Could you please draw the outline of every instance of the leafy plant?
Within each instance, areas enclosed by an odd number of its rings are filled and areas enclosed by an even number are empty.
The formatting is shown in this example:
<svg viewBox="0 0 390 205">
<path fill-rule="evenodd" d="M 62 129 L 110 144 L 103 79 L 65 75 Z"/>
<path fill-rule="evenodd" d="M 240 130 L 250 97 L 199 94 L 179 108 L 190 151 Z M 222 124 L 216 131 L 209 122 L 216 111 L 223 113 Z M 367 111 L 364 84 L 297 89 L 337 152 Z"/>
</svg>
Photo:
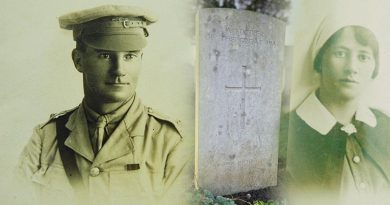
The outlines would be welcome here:
<svg viewBox="0 0 390 205">
<path fill-rule="evenodd" d="M 198 0 L 201 7 L 208 8 L 233 8 L 238 9 L 249 10 L 258 12 L 280 19 L 287 22 L 288 18 L 288 13 L 290 8 L 291 0 Z"/>
<path fill-rule="evenodd" d="M 200 189 L 195 192 L 194 201 L 193 199 L 194 204 L 205 205 L 235 205 L 234 201 L 232 199 L 226 198 L 222 196 L 215 196 L 209 191 L 204 189 Z"/>
<path fill-rule="evenodd" d="M 276 201 L 270 200 L 267 202 L 260 201 L 256 201 L 252 204 L 255 205 L 278 205 L 280 204 Z"/>
<path fill-rule="evenodd" d="M 195 192 L 192 205 L 193 204 L 206 205 L 236 205 L 235 201 L 238 201 L 245 204 L 250 205 L 281 205 L 284 203 L 280 204 L 278 201 L 270 200 L 267 202 L 257 200 L 252 203 L 246 201 L 242 199 L 236 198 L 229 198 L 221 196 L 215 196 L 209 191 L 204 189 L 200 189 Z"/>
</svg>

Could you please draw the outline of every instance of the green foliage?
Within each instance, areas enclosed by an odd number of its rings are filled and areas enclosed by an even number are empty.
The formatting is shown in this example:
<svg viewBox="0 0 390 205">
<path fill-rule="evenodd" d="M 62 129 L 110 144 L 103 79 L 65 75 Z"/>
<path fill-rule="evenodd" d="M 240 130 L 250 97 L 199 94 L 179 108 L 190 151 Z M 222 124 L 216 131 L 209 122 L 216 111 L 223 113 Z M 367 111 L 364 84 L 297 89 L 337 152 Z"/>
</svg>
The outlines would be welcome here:
<svg viewBox="0 0 390 205">
<path fill-rule="evenodd" d="M 255 205 L 278 205 L 280 204 L 276 201 L 270 200 L 267 202 L 260 201 L 256 201 L 252 204 Z"/>
<path fill-rule="evenodd" d="M 194 204 L 205 205 L 235 205 L 234 201 L 231 199 L 220 196 L 214 196 L 210 191 L 202 189 L 199 189 L 195 194 L 194 201 L 193 199 Z"/>
<path fill-rule="evenodd" d="M 288 13 L 290 8 L 291 0 L 197 0 L 201 7 L 208 8 L 233 8 L 238 9 L 249 10 L 258 12 L 286 21 L 288 20 Z"/>
<path fill-rule="evenodd" d="M 200 189 L 195 192 L 192 205 L 193 204 L 200 205 L 236 205 L 235 201 L 233 200 L 238 200 L 242 202 L 245 202 L 245 204 L 252 205 L 280 205 L 280 203 L 276 201 L 272 200 L 267 201 L 269 202 L 257 201 L 252 202 L 254 203 L 247 202 L 241 199 L 232 199 L 221 196 L 215 196 L 209 191 L 204 189 Z"/>
</svg>

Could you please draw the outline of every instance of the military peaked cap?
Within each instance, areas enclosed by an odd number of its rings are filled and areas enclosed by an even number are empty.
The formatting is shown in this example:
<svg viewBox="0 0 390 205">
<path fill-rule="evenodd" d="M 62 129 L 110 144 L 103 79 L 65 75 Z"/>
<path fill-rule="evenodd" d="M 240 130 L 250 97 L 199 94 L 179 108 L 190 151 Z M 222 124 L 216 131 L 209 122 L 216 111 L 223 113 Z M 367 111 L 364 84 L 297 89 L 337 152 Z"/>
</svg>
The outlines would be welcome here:
<svg viewBox="0 0 390 205">
<path fill-rule="evenodd" d="M 59 17 L 59 21 L 60 27 L 69 30 L 73 30 L 73 37 L 75 41 L 79 41 L 93 48 L 106 50 L 121 51 L 138 50 L 144 48 L 146 45 L 146 38 L 149 34 L 147 28 L 148 25 L 157 21 L 157 17 L 152 12 L 142 8 L 130 6 L 114 5 L 105 5 L 103 6 L 97 7 L 70 13 Z"/>
</svg>

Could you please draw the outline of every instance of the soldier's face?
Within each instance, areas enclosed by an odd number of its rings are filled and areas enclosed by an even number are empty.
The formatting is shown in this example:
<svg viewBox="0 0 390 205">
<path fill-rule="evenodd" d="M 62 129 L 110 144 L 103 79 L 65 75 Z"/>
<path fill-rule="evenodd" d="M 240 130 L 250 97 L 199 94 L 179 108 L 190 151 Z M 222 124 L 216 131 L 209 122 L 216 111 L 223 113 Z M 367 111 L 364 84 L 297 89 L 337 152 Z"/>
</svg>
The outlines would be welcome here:
<svg viewBox="0 0 390 205">
<path fill-rule="evenodd" d="M 123 52 L 115 51 L 99 50 L 86 46 L 86 51 L 79 53 L 79 66 L 78 70 L 83 73 L 84 83 L 84 92 L 86 96 L 99 102 L 112 103 L 125 101 L 134 95 L 138 80 L 139 74 L 141 69 L 142 51 L 129 51 Z"/>
<path fill-rule="evenodd" d="M 373 51 L 369 46 L 363 46 L 356 40 L 352 28 L 346 28 L 335 42 L 324 54 L 322 66 L 321 79 L 321 84 L 320 89 L 331 95 L 340 99 L 355 99 L 361 96 L 362 92 L 369 86 L 372 80 L 373 71 L 374 71 L 376 63 Z"/>
</svg>

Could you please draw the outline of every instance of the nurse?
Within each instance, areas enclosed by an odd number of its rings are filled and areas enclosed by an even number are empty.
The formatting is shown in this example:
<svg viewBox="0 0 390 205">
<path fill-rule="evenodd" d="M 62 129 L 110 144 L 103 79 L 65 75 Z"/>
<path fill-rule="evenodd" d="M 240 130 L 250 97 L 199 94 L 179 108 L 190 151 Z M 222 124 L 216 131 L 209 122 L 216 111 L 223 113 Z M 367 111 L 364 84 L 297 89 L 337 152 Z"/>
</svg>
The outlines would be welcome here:
<svg viewBox="0 0 390 205">
<path fill-rule="evenodd" d="M 320 201 L 322 196 L 328 202 L 333 200 L 337 201 L 343 198 L 352 198 L 356 196 L 367 198 L 381 192 L 389 193 L 390 161 L 388 157 L 390 153 L 389 145 L 390 121 L 389 117 L 379 111 L 366 106 L 362 99 L 373 81 L 378 76 L 379 58 L 379 51 L 377 38 L 371 30 L 358 24 L 349 24 L 337 25 L 328 18 L 323 23 L 318 30 L 313 42 L 311 56 L 313 68 L 320 75 L 320 85 L 294 111 L 289 114 L 289 123 L 288 130 L 281 133 L 288 133 L 287 156 L 288 191 L 295 198 L 302 196 L 311 197 Z"/>
</svg>

